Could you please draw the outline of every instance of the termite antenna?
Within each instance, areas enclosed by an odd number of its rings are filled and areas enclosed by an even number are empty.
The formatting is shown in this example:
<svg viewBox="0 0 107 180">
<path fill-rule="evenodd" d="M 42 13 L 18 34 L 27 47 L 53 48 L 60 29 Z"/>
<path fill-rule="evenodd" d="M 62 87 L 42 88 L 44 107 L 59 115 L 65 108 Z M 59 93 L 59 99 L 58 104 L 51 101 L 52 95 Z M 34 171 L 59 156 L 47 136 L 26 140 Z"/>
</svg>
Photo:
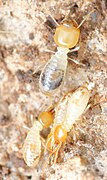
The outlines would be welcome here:
<svg viewBox="0 0 107 180">
<path fill-rule="evenodd" d="M 83 23 L 87 20 L 90 15 L 94 10 L 94 8 L 90 13 L 85 16 L 82 21 L 78 26 L 77 29 L 79 29 Z"/>
<path fill-rule="evenodd" d="M 53 23 L 56 27 L 59 26 L 59 25 L 55 19 L 51 14 L 50 10 L 48 8 L 47 10 L 47 6 L 45 9 L 45 13 L 48 19 L 49 17 L 53 22 Z"/>
<path fill-rule="evenodd" d="M 48 13 L 49 19 L 50 17 L 53 22 L 53 25 L 54 23 L 56 27 L 59 26 L 58 22 L 56 21 L 54 17 L 50 14 L 49 15 Z"/>
</svg>

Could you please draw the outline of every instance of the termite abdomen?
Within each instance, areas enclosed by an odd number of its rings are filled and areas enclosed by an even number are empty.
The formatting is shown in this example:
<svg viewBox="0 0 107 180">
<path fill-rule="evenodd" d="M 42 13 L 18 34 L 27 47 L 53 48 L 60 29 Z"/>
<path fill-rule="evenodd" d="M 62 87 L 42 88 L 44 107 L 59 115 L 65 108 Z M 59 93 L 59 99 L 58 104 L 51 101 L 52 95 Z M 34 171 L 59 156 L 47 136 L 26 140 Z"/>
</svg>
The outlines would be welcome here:
<svg viewBox="0 0 107 180">
<path fill-rule="evenodd" d="M 43 92 L 48 94 L 49 93 L 50 93 L 58 88 L 62 83 L 64 79 L 65 74 L 67 66 L 67 57 L 68 49 L 66 48 L 58 48 L 58 50 L 55 54 L 46 65 L 43 70 L 40 76 L 40 79 L 39 84 L 40 88 L 42 91 Z"/>
<path fill-rule="evenodd" d="M 36 121 L 34 125 L 30 130 L 27 135 L 26 139 L 24 143 L 22 151 L 23 151 L 23 157 L 26 163 L 29 167 L 35 167 L 39 161 L 39 160 L 41 153 L 41 145 L 40 134 L 40 130 L 42 130 L 42 127 L 40 123 Z"/>
</svg>

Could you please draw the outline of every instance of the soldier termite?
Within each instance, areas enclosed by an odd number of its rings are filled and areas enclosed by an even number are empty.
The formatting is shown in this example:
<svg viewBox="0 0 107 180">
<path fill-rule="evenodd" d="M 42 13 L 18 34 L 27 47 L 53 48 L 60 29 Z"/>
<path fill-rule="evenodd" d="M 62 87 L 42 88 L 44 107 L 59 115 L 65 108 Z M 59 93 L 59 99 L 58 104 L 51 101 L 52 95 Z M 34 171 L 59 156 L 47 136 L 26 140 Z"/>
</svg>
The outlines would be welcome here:
<svg viewBox="0 0 107 180">
<path fill-rule="evenodd" d="M 54 163 L 56 162 L 58 154 L 58 152 L 63 142 L 65 142 L 65 141 L 67 137 L 67 133 L 71 130 L 73 125 L 79 118 L 83 113 L 87 106 L 90 96 L 90 92 L 88 88 L 83 86 L 80 87 L 72 93 L 72 92 L 67 93 L 66 95 L 62 97 L 62 98 L 59 102 L 55 110 L 55 117 L 54 121 L 53 126 L 49 135 L 48 136 L 46 145 L 46 149 L 48 149 L 50 153 L 49 159 L 52 154 L 56 155 L 55 156 Z"/>
<path fill-rule="evenodd" d="M 52 113 L 47 111 L 45 111 L 41 113 L 38 118 L 38 121 L 35 121 L 33 125 L 30 129 L 25 140 L 22 150 L 23 157 L 25 162 L 26 162 L 27 166 L 31 167 L 35 167 L 38 163 L 41 155 L 41 141 L 40 132 L 44 127 L 47 128 L 48 128 L 53 121 Z"/>
<path fill-rule="evenodd" d="M 71 48 L 75 47 L 79 40 L 80 34 L 80 27 L 84 21 L 85 21 L 92 11 L 84 18 L 84 19 L 80 24 L 79 26 L 76 21 L 72 20 L 65 19 L 61 24 L 57 26 L 55 33 L 54 38 L 55 43 L 59 46 L 57 49 L 57 51 L 47 63 L 41 73 L 39 83 L 40 88 L 42 92 L 46 94 L 50 94 L 59 87 L 62 83 L 64 79 L 67 67 L 67 63 L 68 63 L 67 59 L 67 55 L 70 50 L 69 48 Z M 76 47 L 73 51 L 79 50 L 78 49 L 78 47 Z"/>
</svg>

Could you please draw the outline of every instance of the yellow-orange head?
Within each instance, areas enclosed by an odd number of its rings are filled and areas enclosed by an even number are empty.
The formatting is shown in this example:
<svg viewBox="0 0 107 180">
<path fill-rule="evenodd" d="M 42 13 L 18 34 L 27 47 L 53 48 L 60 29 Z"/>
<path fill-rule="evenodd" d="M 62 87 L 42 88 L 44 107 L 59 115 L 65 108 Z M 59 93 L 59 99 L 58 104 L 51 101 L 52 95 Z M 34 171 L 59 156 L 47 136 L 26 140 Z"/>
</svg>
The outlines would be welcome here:
<svg viewBox="0 0 107 180">
<path fill-rule="evenodd" d="M 78 43 L 80 35 L 80 29 L 78 28 L 78 24 L 73 20 L 67 20 L 63 21 L 63 23 L 57 27 L 55 32 L 54 39 L 55 42 L 58 46 L 66 48 L 72 48 Z"/>
<path fill-rule="evenodd" d="M 52 113 L 47 111 L 43 111 L 43 113 L 42 111 L 38 117 L 39 122 L 46 128 L 48 128 L 51 124 L 53 122 L 53 118 Z"/>
<path fill-rule="evenodd" d="M 56 143 L 64 142 L 66 140 L 67 136 L 67 132 L 62 125 L 57 125 L 54 130 L 54 138 Z"/>
</svg>

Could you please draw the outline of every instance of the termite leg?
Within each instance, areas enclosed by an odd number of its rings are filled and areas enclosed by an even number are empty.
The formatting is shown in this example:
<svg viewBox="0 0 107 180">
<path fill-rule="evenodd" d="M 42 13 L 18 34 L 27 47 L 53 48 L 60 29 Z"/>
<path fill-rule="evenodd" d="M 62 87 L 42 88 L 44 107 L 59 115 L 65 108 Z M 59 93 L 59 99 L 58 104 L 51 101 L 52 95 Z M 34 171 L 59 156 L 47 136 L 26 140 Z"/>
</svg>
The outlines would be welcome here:
<svg viewBox="0 0 107 180">
<path fill-rule="evenodd" d="M 52 115 L 54 113 L 54 109 L 56 106 L 56 104 L 50 103 L 52 104 L 48 106 L 45 111 L 52 112 Z"/>
<path fill-rule="evenodd" d="M 39 71 L 39 70 L 43 69 L 45 62 L 37 68 L 35 68 L 37 69 L 33 71 L 32 74 L 33 75 Z"/>
<path fill-rule="evenodd" d="M 42 145 L 45 149 L 45 139 L 42 137 L 40 137 L 42 144 Z"/>
<path fill-rule="evenodd" d="M 69 57 L 67 58 L 76 64 L 79 65 L 80 65 L 84 67 L 85 66 L 82 62 L 81 64 L 78 60 L 73 59 Z"/>
<path fill-rule="evenodd" d="M 77 51 L 80 49 L 80 46 L 78 46 L 74 48 L 70 50 L 69 49 L 69 53 Z M 48 49 L 46 49 L 43 51 L 55 54 L 56 52 L 53 51 Z"/>
<path fill-rule="evenodd" d="M 60 142 L 57 146 L 51 153 L 48 158 L 48 163 L 50 159 L 50 157 L 54 154 L 55 154 L 54 163 L 55 165 L 57 160 L 59 150 L 62 144 L 62 142 Z"/>
<path fill-rule="evenodd" d="M 27 130 L 28 132 L 30 129 L 28 126 L 24 125 L 23 124 L 23 128 Z"/>
<path fill-rule="evenodd" d="M 52 150 L 48 148 L 48 144 L 50 140 L 51 142 L 52 138 L 52 134 L 48 139 L 45 146 L 45 153 L 46 151 L 46 150 L 50 151 Z M 53 140 L 55 143 L 54 139 Z"/>
<path fill-rule="evenodd" d="M 60 142 L 60 143 L 57 147 L 55 154 L 54 164 L 56 164 L 57 159 L 59 150 L 62 144 L 62 142 Z"/>
<path fill-rule="evenodd" d="M 85 66 L 85 65 L 81 63 L 77 60 L 71 59 L 73 58 L 68 57 L 68 59 L 72 61 L 76 64 L 83 66 Z M 80 46 L 79 46 L 75 47 L 75 48 L 70 50 L 69 52 L 71 53 L 72 52 L 78 51 L 80 48 Z"/>
<path fill-rule="evenodd" d="M 43 50 L 46 52 L 55 54 L 55 52 L 51 50 L 47 49 Z"/>
<path fill-rule="evenodd" d="M 30 121 L 32 126 L 33 126 L 34 120 L 34 118 L 32 114 L 30 116 Z"/>
<path fill-rule="evenodd" d="M 87 111 L 91 106 L 91 103 L 90 105 L 89 103 L 84 111 L 84 115 Z"/>
<path fill-rule="evenodd" d="M 69 51 L 70 53 L 73 52 L 78 51 L 80 48 L 80 46 L 78 46 L 74 48 Z"/>
<path fill-rule="evenodd" d="M 93 107 L 94 107 L 101 104 L 102 103 L 107 103 L 107 98 L 103 97 L 101 97 L 99 101 L 94 104 L 93 103 Z"/>
</svg>

